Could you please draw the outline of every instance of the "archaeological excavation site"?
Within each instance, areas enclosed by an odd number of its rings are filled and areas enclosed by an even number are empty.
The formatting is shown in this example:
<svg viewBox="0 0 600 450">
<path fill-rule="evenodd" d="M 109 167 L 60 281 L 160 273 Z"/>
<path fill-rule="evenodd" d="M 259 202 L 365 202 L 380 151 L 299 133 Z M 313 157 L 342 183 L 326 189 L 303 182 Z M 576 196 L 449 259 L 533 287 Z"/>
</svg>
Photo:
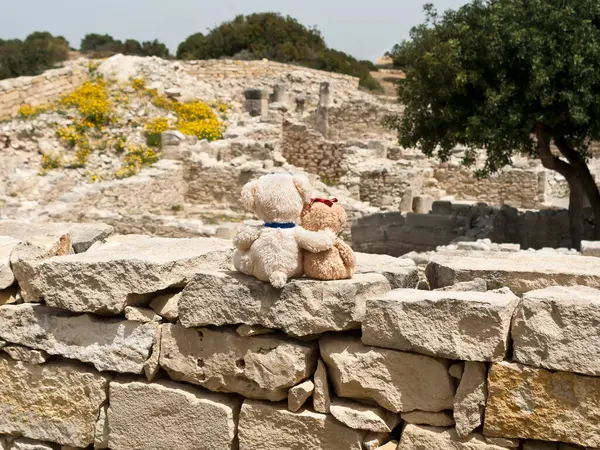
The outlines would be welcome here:
<svg viewBox="0 0 600 450">
<path fill-rule="evenodd" d="M 40 75 L 0 80 L 0 336 L 0 449 L 7 450 L 549 450 L 600 449 L 600 243 L 595 239 L 592 208 L 585 204 L 580 244 L 574 242 L 569 213 L 569 184 L 564 176 L 524 152 L 514 155 L 509 166 L 484 179 L 461 163 L 471 150 L 457 145 L 443 161 L 399 144 L 397 131 L 388 125 L 389 117 L 402 117 L 406 109 L 395 97 L 359 88 L 359 78 L 266 60 L 174 60 L 118 54 L 104 59 L 73 59 Z M 587 165 L 594 178 L 600 175 L 600 157 L 592 144 Z M 473 162 L 483 168 L 483 156 Z"/>
</svg>

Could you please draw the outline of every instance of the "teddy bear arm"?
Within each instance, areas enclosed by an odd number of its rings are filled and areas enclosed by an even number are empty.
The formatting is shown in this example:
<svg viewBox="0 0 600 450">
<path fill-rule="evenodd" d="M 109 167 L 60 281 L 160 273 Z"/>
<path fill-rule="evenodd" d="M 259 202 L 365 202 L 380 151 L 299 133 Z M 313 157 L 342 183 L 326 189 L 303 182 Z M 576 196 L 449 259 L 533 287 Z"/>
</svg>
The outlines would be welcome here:
<svg viewBox="0 0 600 450">
<path fill-rule="evenodd" d="M 354 269 L 356 266 L 356 258 L 354 253 L 350 246 L 349 246 L 344 242 L 340 239 L 337 239 L 334 245 L 338 250 L 344 264 L 347 268 Z"/>
<path fill-rule="evenodd" d="M 234 245 L 240 250 L 245 251 L 249 250 L 253 243 L 259 238 L 261 230 L 253 227 L 246 227 L 240 231 L 234 240 Z"/>
<path fill-rule="evenodd" d="M 328 230 L 310 231 L 300 227 L 296 227 L 295 235 L 296 241 L 300 248 L 308 251 L 312 253 L 317 253 L 331 249 L 335 241 L 336 237 L 332 231 Z"/>
</svg>

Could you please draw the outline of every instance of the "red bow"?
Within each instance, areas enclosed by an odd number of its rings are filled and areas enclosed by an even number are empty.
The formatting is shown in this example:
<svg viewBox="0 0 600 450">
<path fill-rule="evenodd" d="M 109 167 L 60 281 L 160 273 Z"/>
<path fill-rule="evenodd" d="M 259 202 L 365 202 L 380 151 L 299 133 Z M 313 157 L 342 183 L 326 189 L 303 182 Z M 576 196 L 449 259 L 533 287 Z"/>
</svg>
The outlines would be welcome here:
<svg viewBox="0 0 600 450">
<path fill-rule="evenodd" d="M 332 198 L 331 200 L 327 199 L 319 198 L 312 198 L 310 203 L 309 208 L 312 207 L 313 203 L 318 202 L 323 203 L 330 207 L 332 207 L 334 203 L 336 203 L 338 202 L 337 198 Z"/>
</svg>

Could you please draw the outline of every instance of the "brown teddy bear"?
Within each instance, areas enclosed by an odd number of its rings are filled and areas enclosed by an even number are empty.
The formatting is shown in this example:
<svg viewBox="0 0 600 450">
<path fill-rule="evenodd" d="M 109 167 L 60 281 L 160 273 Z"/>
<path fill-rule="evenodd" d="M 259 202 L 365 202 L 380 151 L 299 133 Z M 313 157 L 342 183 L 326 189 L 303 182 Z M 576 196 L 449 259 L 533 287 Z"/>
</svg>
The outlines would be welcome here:
<svg viewBox="0 0 600 450">
<path fill-rule="evenodd" d="M 355 271 L 356 259 L 352 249 L 345 243 L 341 239 L 337 238 L 332 248 L 318 253 L 304 252 L 304 274 L 308 277 L 320 280 L 338 280 L 351 278 Z M 303 228 L 314 232 L 327 229 L 331 230 L 336 234 L 340 232 L 346 222 L 347 216 L 345 210 L 337 204 L 337 199 L 325 199 L 317 198 L 311 200 L 310 204 L 304 208 L 301 217 L 301 224 Z"/>
</svg>

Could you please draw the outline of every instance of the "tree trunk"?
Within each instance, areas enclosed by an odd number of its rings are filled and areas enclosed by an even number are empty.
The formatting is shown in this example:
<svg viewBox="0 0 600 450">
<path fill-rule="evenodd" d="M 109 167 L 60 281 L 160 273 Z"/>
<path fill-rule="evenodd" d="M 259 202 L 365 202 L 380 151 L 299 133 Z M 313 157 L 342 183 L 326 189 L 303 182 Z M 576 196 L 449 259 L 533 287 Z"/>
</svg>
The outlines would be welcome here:
<svg viewBox="0 0 600 450">
<path fill-rule="evenodd" d="M 581 242 L 584 236 L 583 210 L 584 206 L 584 190 L 580 181 L 577 177 L 572 177 L 566 181 L 568 181 L 570 190 L 569 195 L 569 207 L 568 214 L 572 247 L 579 251 L 581 248 Z"/>
</svg>

